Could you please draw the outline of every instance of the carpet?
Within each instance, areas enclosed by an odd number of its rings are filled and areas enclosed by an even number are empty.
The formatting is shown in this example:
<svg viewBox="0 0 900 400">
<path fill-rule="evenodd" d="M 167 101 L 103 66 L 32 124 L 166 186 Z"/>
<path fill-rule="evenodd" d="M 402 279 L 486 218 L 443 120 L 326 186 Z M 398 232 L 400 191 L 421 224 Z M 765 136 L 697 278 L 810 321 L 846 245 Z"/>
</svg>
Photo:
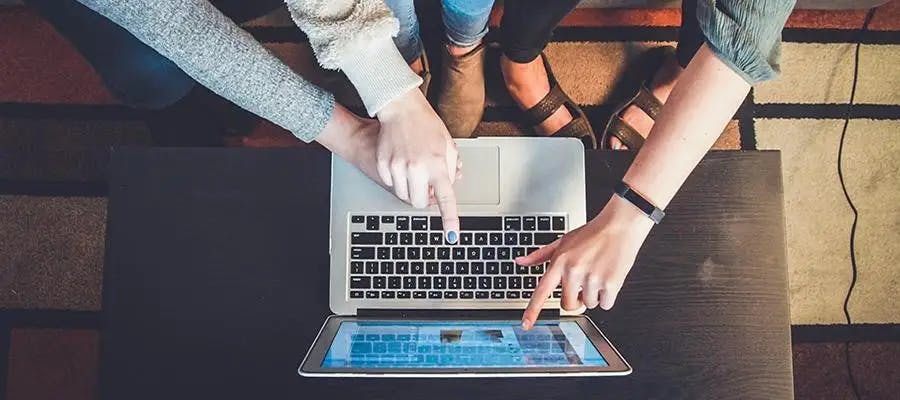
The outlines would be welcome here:
<svg viewBox="0 0 900 400">
<path fill-rule="evenodd" d="M 862 41 L 858 89 L 847 136 L 844 164 L 849 193 L 861 212 L 856 238 L 859 278 L 849 309 L 859 329 L 846 331 L 835 328 L 845 320 L 841 308 L 850 278 L 848 243 L 852 217 L 836 177 L 837 146 L 851 84 L 854 44 L 866 11 L 795 11 L 785 28 L 781 79 L 756 86 L 714 147 L 723 150 L 782 150 L 792 321 L 796 328 L 813 334 L 794 336 L 795 392 L 798 398 L 850 398 L 841 341 L 854 340 L 850 363 L 872 375 L 858 381 L 865 398 L 887 398 L 900 392 L 896 371 L 890 372 L 900 357 L 898 348 L 900 247 L 900 67 L 900 0 L 881 6 Z M 45 22 L 24 6 L 0 7 L 0 357 L 9 359 L 6 374 L 0 367 L 0 387 L 7 386 L 7 399 L 59 398 L 59 393 L 29 377 L 45 374 L 72 388 L 70 398 L 91 398 L 95 364 L 90 348 L 96 345 L 104 246 L 107 151 L 111 145 L 151 145 L 146 113 L 123 108 L 102 84 L 90 66 Z M 681 16 L 678 9 L 582 9 L 567 17 L 546 50 L 563 87 L 583 107 L 596 129 L 603 125 L 610 112 L 617 86 L 635 69 L 636 55 L 649 46 L 674 43 Z M 312 81 L 335 92 L 341 102 L 359 108 L 359 99 L 340 75 L 319 70 L 304 38 L 283 11 L 247 23 L 245 28 L 285 62 Z M 490 70 L 486 116 L 475 132 L 479 135 L 517 135 L 516 110 L 500 86 L 496 68 Z M 228 139 L 229 145 L 255 147 L 303 145 L 282 129 L 262 121 L 252 133 Z M 438 46 L 440 24 L 422 24 L 427 48 Z M 53 357 L 86 363 L 83 369 L 46 361 Z"/>
</svg>

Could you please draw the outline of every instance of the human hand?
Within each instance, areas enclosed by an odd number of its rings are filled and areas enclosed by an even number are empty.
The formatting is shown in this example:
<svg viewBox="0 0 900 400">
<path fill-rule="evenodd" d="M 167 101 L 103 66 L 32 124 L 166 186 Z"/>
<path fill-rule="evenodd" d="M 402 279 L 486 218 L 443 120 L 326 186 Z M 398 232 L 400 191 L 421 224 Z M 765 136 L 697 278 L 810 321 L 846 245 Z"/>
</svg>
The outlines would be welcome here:
<svg viewBox="0 0 900 400">
<path fill-rule="evenodd" d="M 574 310 L 583 305 L 591 309 L 599 306 L 606 310 L 611 309 L 640 248 L 653 225 L 652 221 L 638 209 L 620 197 L 613 195 L 598 216 L 586 224 L 568 233 L 559 239 L 526 256 L 518 257 L 515 261 L 521 265 L 536 265 L 550 260 L 550 265 L 534 291 L 523 316 L 522 325 L 527 331 L 534 325 L 543 305 L 558 285 L 562 284 L 561 306 L 565 310 Z"/>
<path fill-rule="evenodd" d="M 461 165 L 457 149 L 445 126 L 420 91 L 413 89 L 388 103 L 377 115 L 381 125 L 377 145 L 376 156 L 377 174 L 387 186 L 391 187 L 398 198 L 409 203 L 416 208 L 425 208 L 432 202 L 437 204 L 442 214 L 443 226 L 447 240 L 452 243 L 458 239 L 459 223 L 455 192 L 452 185 L 459 176 Z"/>
</svg>

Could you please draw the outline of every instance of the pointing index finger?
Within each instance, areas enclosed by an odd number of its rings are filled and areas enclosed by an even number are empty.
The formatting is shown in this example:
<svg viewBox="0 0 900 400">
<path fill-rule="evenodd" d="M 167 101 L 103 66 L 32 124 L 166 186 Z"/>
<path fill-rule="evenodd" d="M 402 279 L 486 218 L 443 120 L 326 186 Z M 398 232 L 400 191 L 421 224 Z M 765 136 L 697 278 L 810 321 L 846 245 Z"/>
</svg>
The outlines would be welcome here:
<svg viewBox="0 0 900 400">
<path fill-rule="evenodd" d="M 443 175 L 434 177 L 432 184 L 437 205 L 441 213 L 445 237 L 449 243 L 455 243 L 459 237 L 459 229 L 460 225 L 458 213 L 458 208 L 454 189 L 448 177 Z"/>
<path fill-rule="evenodd" d="M 550 267 L 541 279 L 538 285 L 535 289 L 523 315 L 522 324 L 523 328 L 527 330 L 531 329 L 536 321 L 544 304 L 560 282 L 562 275 L 562 266 L 551 263 Z"/>
</svg>

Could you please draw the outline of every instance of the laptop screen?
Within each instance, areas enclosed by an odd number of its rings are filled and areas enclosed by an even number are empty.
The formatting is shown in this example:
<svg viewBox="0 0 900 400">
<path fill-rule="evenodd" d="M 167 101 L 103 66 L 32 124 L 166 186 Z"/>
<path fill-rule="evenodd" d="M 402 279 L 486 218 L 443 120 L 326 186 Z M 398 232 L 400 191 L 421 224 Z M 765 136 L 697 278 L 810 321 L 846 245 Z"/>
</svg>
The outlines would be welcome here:
<svg viewBox="0 0 900 400">
<path fill-rule="evenodd" d="M 531 368 L 537 367 L 554 368 L 585 366 L 604 367 L 608 364 L 582 330 L 578 324 L 572 321 L 537 321 L 532 330 L 524 331 L 518 321 L 343 321 L 322 363 L 323 368 Z"/>
</svg>

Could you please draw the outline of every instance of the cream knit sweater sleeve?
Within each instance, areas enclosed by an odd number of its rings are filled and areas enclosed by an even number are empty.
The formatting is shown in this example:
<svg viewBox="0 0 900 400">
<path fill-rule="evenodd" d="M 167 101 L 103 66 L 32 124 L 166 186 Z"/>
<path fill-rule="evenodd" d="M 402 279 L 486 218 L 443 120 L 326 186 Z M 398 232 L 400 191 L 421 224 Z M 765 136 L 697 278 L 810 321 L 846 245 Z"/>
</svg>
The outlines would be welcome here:
<svg viewBox="0 0 900 400">
<path fill-rule="evenodd" d="M 421 84 L 421 78 L 413 73 L 391 39 L 399 30 L 399 23 L 382 0 L 286 0 L 293 20 L 307 35 L 318 60 L 324 68 L 341 70 L 350 80 L 359 93 L 370 116 L 374 115 L 393 99 Z"/>
</svg>

